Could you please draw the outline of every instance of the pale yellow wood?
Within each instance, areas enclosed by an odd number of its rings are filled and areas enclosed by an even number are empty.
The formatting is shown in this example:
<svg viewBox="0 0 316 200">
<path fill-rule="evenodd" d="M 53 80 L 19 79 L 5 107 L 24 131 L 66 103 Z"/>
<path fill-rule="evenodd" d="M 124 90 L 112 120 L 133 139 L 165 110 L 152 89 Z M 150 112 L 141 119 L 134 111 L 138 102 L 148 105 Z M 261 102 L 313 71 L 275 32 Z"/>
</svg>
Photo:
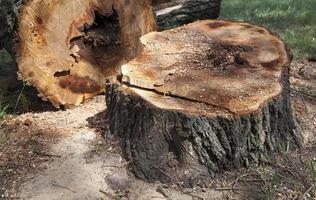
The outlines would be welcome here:
<svg viewBox="0 0 316 200">
<path fill-rule="evenodd" d="M 135 57 L 139 49 L 139 37 L 154 30 L 156 27 L 150 0 L 75 0 L 29 0 L 21 9 L 21 13 L 19 23 L 19 38 L 18 61 L 20 78 L 26 81 L 37 88 L 42 98 L 50 101 L 57 107 L 62 105 L 68 107 L 78 105 L 88 99 L 103 91 L 105 81 L 108 77 L 117 75 L 117 67 Z M 92 48 L 86 48 L 84 51 L 85 55 L 81 56 L 83 49 L 78 45 L 72 44 L 72 39 L 84 36 L 83 29 L 85 25 L 89 27 L 94 25 L 96 11 L 102 15 L 108 17 L 117 12 L 119 24 L 119 43 L 114 50 L 104 51 L 96 51 Z"/>
<path fill-rule="evenodd" d="M 144 48 L 142 52 L 137 58 L 122 66 L 122 81 L 130 85 L 156 92 L 167 96 L 171 96 L 218 107 L 236 114 L 244 114 L 253 112 L 270 99 L 279 95 L 283 90 L 282 71 L 288 69 L 291 59 L 283 42 L 277 37 L 264 28 L 245 23 L 206 20 L 197 22 L 173 30 L 149 33 L 141 38 Z M 161 106 L 167 104 L 168 100 L 155 98 L 150 103 Z M 149 93 L 137 91 L 146 99 Z"/>
</svg>

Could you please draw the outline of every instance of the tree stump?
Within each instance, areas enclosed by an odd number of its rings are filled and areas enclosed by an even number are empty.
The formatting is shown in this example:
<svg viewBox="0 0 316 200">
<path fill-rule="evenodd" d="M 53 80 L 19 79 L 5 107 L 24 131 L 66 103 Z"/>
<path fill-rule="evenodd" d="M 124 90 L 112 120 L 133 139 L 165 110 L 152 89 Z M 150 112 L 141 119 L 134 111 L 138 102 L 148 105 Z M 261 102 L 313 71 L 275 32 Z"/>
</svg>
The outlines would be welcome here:
<svg viewBox="0 0 316 200">
<path fill-rule="evenodd" d="M 25 0 L 18 1 L 8 0 L 1 0 L 0 5 L 0 48 L 5 48 L 13 54 L 17 53 L 20 78 L 26 81 L 31 85 L 36 87 L 43 99 L 48 99 L 57 107 L 63 106 L 68 107 L 77 105 L 94 96 L 104 91 L 104 84 L 105 80 L 117 74 L 117 67 L 135 57 L 139 51 L 139 38 L 143 35 L 156 29 L 156 24 L 150 0 L 132 0 L 128 1 L 122 0 L 53 0 L 49 1 Z"/>
<path fill-rule="evenodd" d="M 207 20 L 193 23 L 186 26 L 162 32 L 153 32 L 142 37 L 141 41 L 144 47 L 141 54 L 135 59 L 121 67 L 121 83 L 108 83 L 106 91 L 106 98 L 108 109 L 108 116 L 111 132 L 122 138 L 124 152 L 131 163 L 132 169 L 138 177 L 151 181 L 159 180 L 165 182 L 183 181 L 189 183 L 196 178 L 203 176 L 212 176 L 217 173 L 235 168 L 247 167 L 251 164 L 264 162 L 268 160 L 273 152 L 284 151 L 301 147 L 302 139 L 300 133 L 296 128 L 291 108 L 289 85 L 289 70 L 291 57 L 284 43 L 266 29 L 246 23 L 236 23 L 225 21 L 215 21 Z"/>
<path fill-rule="evenodd" d="M 153 4 L 158 26 L 160 30 L 164 30 L 169 29 L 193 22 L 193 21 L 205 19 L 214 19 L 218 17 L 220 13 L 221 0 L 153 0 Z"/>
</svg>

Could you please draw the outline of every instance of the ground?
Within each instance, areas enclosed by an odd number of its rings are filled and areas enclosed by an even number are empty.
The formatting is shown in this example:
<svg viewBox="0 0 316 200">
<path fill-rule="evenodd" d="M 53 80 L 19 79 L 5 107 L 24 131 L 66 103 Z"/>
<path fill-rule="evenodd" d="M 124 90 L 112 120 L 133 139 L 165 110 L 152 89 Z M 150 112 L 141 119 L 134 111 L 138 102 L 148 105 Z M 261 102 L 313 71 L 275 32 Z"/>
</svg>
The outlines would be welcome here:
<svg viewBox="0 0 316 200">
<path fill-rule="evenodd" d="M 255 166 L 238 171 L 227 172 L 219 175 L 212 181 L 200 184 L 193 189 L 181 188 L 177 185 L 167 186 L 160 183 L 146 183 L 136 178 L 129 172 L 127 163 L 120 152 L 119 139 L 114 137 L 108 132 L 105 100 L 103 95 L 98 96 L 86 104 L 70 110 L 56 110 L 48 103 L 42 101 L 36 97 L 36 91 L 20 82 L 16 82 L 16 71 L 13 67 L 13 61 L 4 50 L 0 54 L 0 84 L 1 88 L 0 109 L 0 119 L 4 118 L 0 123 L 0 199 L 131 199 L 271 199 L 315 199 L 316 179 L 316 103 L 316 43 L 315 39 L 316 33 L 315 17 L 316 2 L 312 0 L 299 1 L 295 0 L 266 1 L 254 0 L 250 2 L 246 0 L 223 0 L 222 19 L 244 20 L 266 26 L 277 33 L 287 42 L 294 53 L 291 75 L 292 107 L 303 132 L 305 147 L 301 152 L 285 152 L 280 155 L 272 155 L 270 164 L 263 166 Z"/>
<path fill-rule="evenodd" d="M 0 156 L 0 184 L 1 188 L 0 193 L 1 197 L 28 199 L 122 199 L 164 199 L 164 195 L 156 191 L 158 187 L 163 190 L 170 191 L 168 196 L 172 199 L 191 199 L 191 195 L 186 195 L 182 191 L 171 189 L 165 189 L 163 185 L 158 183 L 149 184 L 135 178 L 127 169 L 128 164 L 121 155 L 118 139 L 111 136 L 107 131 L 105 98 L 100 95 L 86 104 L 72 110 L 62 111 L 49 111 L 38 113 L 27 113 L 22 115 L 9 117 L 1 122 L 1 142 L 0 146 L 2 150 Z M 203 191 L 202 197 L 212 196 L 216 199 L 221 199 L 223 194 L 214 190 Z"/>
<path fill-rule="evenodd" d="M 296 115 L 303 130 L 306 147 L 305 151 L 292 154 L 285 152 L 283 156 L 277 158 L 271 158 L 274 164 L 272 167 L 264 166 L 223 174 L 205 185 L 203 184 L 193 190 L 187 189 L 183 192 L 177 186 L 165 187 L 161 183 L 149 184 L 135 178 L 128 170 L 128 164 L 121 155 L 118 138 L 113 137 L 107 130 L 105 98 L 101 95 L 86 104 L 72 110 L 60 111 L 51 110 L 40 112 L 30 112 L 16 116 L 9 116 L 1 122 L 0 135 L 0 145 L 1 149 L 0 158 L 0 194 L 5 197 L 31 199 L 111 199 L 105 193 L 118 199 L 122 197 L 129 199 L 167 199 L 161 192 L 157 192 L 157 188 L 162 189 L 170 195 L 168 199 L 192 199 L 192 195 L 197 195 L 206 199 L 225 199 L 229 198 L 236 199 L 243 197 L 258 199 L 275 195 L 279 195 L 280 199 L 295 198 L 299 197 L 316 182 L 316 172 L 312 168 L 315 163 L 312 151 L 316 152 L 315 144 L 316 126 L 316 106 L 315 95 L 310 91 L 316 91 L 315 79 L 316 75 L 316 63 L 304 61 L 295 61 L 292 68 L 292 100 Z M 188 190 L 191 195 L 185 194 Z M 300 70 L 304 66 L 305 71 Z"/>
</svg>

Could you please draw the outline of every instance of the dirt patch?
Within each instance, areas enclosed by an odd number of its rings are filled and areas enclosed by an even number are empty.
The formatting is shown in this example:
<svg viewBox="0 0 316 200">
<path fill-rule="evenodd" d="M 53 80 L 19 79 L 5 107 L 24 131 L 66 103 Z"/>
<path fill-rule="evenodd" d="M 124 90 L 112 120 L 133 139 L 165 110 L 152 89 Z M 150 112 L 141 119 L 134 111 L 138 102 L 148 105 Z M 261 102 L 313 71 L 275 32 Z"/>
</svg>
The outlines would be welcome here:
<svg viewBox="0 0 316 200">
<path fill-rule="evenodd" d="M 316 91 L 315 83 L 316 71 L 316 63 L 304 61 L 295 61 L 292 66 L 292 102 L 298 121 L 302 128 L 305 140 L 306 148 L 300 152 L 289 153 L 284 151 L 284 155 L 271 156 L 270 164 L 261 167 L 256 166 L 238 171 L 227 172 L 208 182 L 198 183 L 195 188 L 181 188 L 177 185 L 167 186 L 159 183 L 151 184 L 138 180 L 129 171 L 129 165 L 121 154 L 120 141 L 108 132 L 105 102 L 104 96 L 100 96 L 87 103 L 72 110 L 60 111 L 49 111 L 38 113 L 28 113 L 21 115 L 7 118 L 0 123 L 0 197 L 7 197 L 33 199 L 179 199 L 187 200 L 198 199 L 262 199 L 266 198 L 287 199 L 296 199 L 304 196 L 309 197 L 315 196 L 315 188 L 311 187 L 316 184 L 316 162 L 314 156 L 316 152 L 315 144 L 316 132 L 316 101 L 312 94 Z M 299 88 L 311 88 L 311 94 Z"/>
<path fill-rule="evenodd" d="M 304 138 L 304 142 L 305 142 L 307 146 L 313 146 L 316 142 L 316 62 L 309 62 L 305 60 L 293 62 L 292 66 L 291 77 L 292 103 L 294 109 L 296 117 L 298 121 L 302 128 Z"/>
<path fill-rule="evenodd" d="M 49 151 L 49 147 L 56 142 L 55 140 L 61 132 L 48 123 L 42 123 L 35 119 L 30 117 L 26 117 L 24 118 L 9 118 L 1 123 L 0 128 L 0 150 L 1 148 L 0 157 L 0 197 L 10 197 L 15 196 L 22 183 L 27 181 L 25 174 L 35 173 L 42 169 L 42 163 L 48 162 L 60 155 L 53 154 Z"/>
</svg>

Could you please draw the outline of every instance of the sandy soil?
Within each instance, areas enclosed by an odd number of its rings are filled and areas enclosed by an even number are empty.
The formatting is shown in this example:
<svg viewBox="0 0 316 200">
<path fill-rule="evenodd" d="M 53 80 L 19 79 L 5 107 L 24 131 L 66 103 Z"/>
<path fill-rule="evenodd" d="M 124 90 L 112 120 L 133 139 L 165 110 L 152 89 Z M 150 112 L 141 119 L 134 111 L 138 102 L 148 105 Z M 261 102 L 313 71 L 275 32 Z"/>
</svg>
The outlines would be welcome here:
<svg viewBox="0 0 316 200">
<path fill-rule="evenodd" d="M 105 102 L 103 97 L 99 96 L 86 104 L 72 110 L 64 111 L 36 113 L 28 113 L 15 117 L 9 118 L 2 123 L 2 131 L 11 131 L 13 128 L 16 133 L 13 137 L 24 137 L 26 141 L 35 140 L 39 147 L 34 144 L 29 150 L 29 154 L 17 160 L 33 167 L 22 169 L 23 173 L 10 173 L 14 170 L 21 171 L 14 166 L 10 167 L 5 171 L 10 175 L 5 177 L 10 180 L 3 186 L 3 197 L 12 198 L 47 200 L 60 199 L 155 199 L 166 199 L 163 193 L 171 199 L 192 199 L 192 195 L 187 195 L 177 189 L 169 188 L 164 186 L 159 183 L 149 184 L 135 178 L 127 169 L 127 163 L 121 155 L 118 141 L 109 134 L 104 137 L 100 137 L 105 130 L 106 133 Z M 205 198 L 218 199 L 222 199 L 224 193 L 211 190 L 205 190 L 198 195 Z M 1 153 L 1 158 L 11 156 L 6 154 L 13 154 L 8 149 Z M 24 160 L 38 158 L 46 158 L 46 160 L 39 159 L 39 162 L 26 161 Z M 8 147 L 11 149 L 18 148 L 23 141 L 19 141 L 19 144 Z M 39 127 L 43 132 L 40 138 L 35 138 L 39 131 Z M 32 137 L 25 134 L 26 130 L 33 132 Z M 157 192 L 157 188 L 164 191 L 165 192 Z M 54 126 L 54 130 L 48 128 Z"/>
<path fill-rule="evenodd" d="M 0 199 L 66 199 L 155 199 L 179 199 L 183 200 L 200 199 L 262 199 L 268 192 L 269 183 L 263 178 L 258 179 L 258 173 L 253 175 L 254 169 L 247 169 L 236 172 L 228 172 L 218 177 L 211 182 L 198 188 L 189 189 L 185 188 L 181 190 L 178 186 L 167 186 L 160 183 L 146 183 L 134 177 L 128 170 L 128 164 L 120 152 L 119 139 L 112 136 L 107 130 L 106 111 L 105 100 L 103 96 L 99 96 L 86 104 L 71 110 L 59 111 L 32 112 L 16 116 L 10 116 L 0 123 Z M 316 63 L 304 61 L 295 61 L 291 80 L 293 89 L 292 100 L 295 113 L 303 131 L 306 147 L 303 158 L 299 159 L 302 154 L 293 154 L 291 159 L 305 163 L 314 157 L 316 138 Z M 277 189 L 278 199 L 289 199 L 299 197 L 308 189 L 312 183 L 309 177 L 305 177 L 304 181 L 298 181 L 303 186 L 296 190 L 295 186 L 273 183 Z M 283 173 L 287 160 L 282 158 L 277 163 L 277 168 L 281 174 L 291 177 L 290 170 L 294 175 L 300 173 L 291 168 Z M 240 176 L 251 177 L 239 184 L 236 180 L 240 180 Z"/>
</svg>

